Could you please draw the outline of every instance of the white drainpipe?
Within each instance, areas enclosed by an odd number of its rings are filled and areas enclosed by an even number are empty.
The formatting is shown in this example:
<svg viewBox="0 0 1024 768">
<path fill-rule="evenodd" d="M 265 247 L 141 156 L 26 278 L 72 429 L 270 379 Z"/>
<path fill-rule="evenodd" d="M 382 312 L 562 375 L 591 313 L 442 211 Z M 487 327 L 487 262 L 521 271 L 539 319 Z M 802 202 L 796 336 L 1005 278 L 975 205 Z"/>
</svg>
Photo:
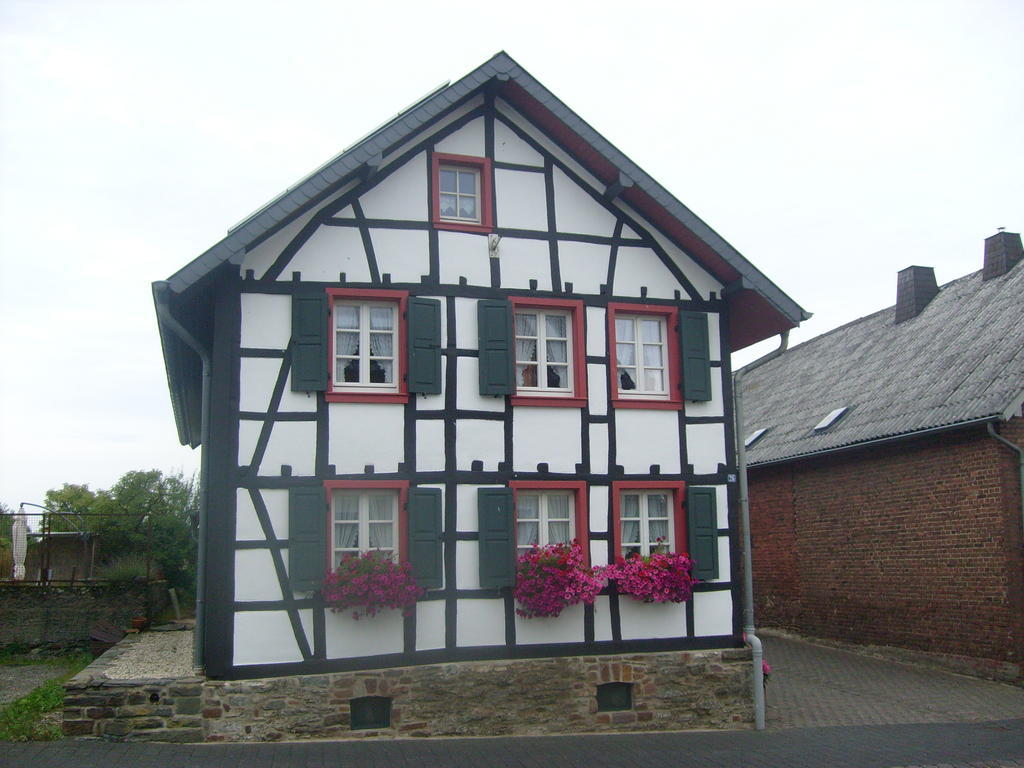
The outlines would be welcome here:
<svg viewBox="0 0 1024 768">
<path fill-rule="evenodd" d="M 753 678 L 752 687 L 755 715 L 755 728 L 763 731 L 765 727 L 765 707 L 762 641 L 755 635 L 749 504 L 745 442 L 745 426 L 743 412 L 742 382 L 746 373 L 780 356 L 787 350 L 789 331 L 784 331 L 780 337 L 780 346 L 775 350 L 741 368 L 733 377 L 734 418 L 736 427 L 735 435 L 737 450 L 744 576 L 744 605 L 743 612 L 745 637 L 751 648 L 753 659 Z"/>
</svg>

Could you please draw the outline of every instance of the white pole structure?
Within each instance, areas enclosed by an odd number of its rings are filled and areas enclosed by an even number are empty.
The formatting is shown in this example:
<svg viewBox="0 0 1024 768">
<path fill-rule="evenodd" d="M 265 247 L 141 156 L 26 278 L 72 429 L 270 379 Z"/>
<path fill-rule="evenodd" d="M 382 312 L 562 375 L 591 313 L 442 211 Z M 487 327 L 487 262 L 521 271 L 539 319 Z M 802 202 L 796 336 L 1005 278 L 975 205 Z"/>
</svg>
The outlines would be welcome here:
<svg viewBox="0 0 1024 768">
<path fill-rule="evenodd" d="M 13 569 L 12 578 L 17 581 L 24 580 L 26 573 L 24 565 L 27 551 L 27 519 L 22 506 L 15 516 L 12 525 L 12 539 Z"/>
</svg>

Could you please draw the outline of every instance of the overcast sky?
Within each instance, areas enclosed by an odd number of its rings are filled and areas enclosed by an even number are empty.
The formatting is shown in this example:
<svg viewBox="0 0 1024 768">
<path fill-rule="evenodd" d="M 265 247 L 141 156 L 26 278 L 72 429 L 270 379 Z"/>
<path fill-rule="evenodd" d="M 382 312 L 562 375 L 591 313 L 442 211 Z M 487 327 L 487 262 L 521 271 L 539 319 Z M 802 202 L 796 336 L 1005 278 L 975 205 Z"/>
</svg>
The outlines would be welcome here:
<svg viewBox="0 0 1024 768">
<path fill-rule="evenodd" d="M 1018 0 L 839 2 L 527 2 L 475 5 L 468 3 L 216 2 L 0 1 L 0 502 L 42 501 L 45 491 L 69 481 L 105 489 L 128 469 L 195 470 L 200 455 L 177 444 L 150 292 L 151 281 L 164 279 L 223 237 L 226 230 L 355 140 L 445 80 L 456 80 L 502 49 L 725 238 L 815 317 L 792 334 L 794 344 L 894 303 L 897 270 L 912 264 L 935 266 L 940 284 L 980 268 L 983 240 L 1001 226 L 1018 233 L 1024 225 L 1024 4 Z"/>
</svg>

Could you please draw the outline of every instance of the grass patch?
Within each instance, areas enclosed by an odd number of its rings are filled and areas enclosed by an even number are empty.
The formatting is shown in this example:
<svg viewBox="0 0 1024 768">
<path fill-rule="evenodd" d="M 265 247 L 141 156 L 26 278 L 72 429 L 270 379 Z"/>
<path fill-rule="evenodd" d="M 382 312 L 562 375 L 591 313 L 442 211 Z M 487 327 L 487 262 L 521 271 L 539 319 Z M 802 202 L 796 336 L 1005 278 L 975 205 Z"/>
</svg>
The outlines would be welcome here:
<svg viewBox="0 0 1024 768">
<path fill-rule="evenodd" d="M 35 659 L 31 663 L 64 667 L 67 671 L 59 677 L 45 682 L 31 692 L 0 709 L 0 741 L 13 742 L 58 740 L 63 738 L 61 727 L 61 712 L 64 700 L 63 682 L 91 663 L 91 657 L 87 653 L 70 656 Z"/>
</svg>

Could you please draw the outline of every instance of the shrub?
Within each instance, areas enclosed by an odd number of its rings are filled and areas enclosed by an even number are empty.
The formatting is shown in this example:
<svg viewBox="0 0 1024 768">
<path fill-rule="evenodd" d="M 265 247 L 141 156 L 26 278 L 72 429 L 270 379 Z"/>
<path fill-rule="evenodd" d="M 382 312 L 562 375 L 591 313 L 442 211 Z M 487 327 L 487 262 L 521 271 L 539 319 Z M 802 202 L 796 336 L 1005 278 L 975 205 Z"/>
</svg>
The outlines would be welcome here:
<svg viewBox="0 0 1024 768">
<path fill-rule="evenodd" d="M 117 583 L 125 583 L 145 581 L 147 577 L 147 568 L 146 557 L 139 555 L 122 555 L 97 568 L 96 579 Z M 155 577 L 155 567 L 151 564 L 149 569 L 151 577 Z"/>
</svg>

